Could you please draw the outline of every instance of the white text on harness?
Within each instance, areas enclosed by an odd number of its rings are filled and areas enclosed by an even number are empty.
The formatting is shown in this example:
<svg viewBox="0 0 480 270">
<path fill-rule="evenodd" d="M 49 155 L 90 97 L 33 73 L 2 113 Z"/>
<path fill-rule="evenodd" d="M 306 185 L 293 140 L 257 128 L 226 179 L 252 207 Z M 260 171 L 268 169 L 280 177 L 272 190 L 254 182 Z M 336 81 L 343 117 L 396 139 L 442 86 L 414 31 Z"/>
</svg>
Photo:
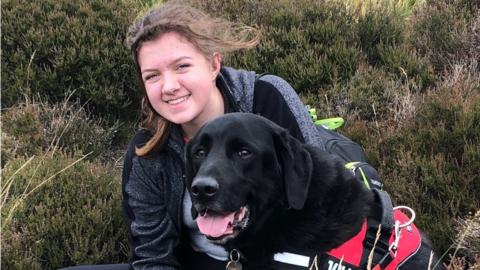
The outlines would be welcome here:
<svg viewBox="0 0 480 270">
<path fill-rule="evenodd" d="M 328 270 L 352 270 L 352 269 L 348 267 L 348 268 L 345 266 L 340 266 L 339 268 L 339 263 L 335 262 L 331 260 L 329 260 L 328 263 Z"/>
</svg>

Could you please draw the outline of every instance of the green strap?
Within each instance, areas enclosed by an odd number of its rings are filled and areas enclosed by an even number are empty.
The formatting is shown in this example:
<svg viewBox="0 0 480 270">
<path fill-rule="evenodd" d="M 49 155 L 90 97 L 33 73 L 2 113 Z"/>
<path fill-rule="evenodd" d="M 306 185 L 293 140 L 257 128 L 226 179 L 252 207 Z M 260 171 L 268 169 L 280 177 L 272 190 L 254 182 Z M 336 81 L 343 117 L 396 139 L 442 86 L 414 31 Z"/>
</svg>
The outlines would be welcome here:
<svg viewBox="0 0 480 270">
<path fill-rule="evenodd" d="M 340 117 L 337 117 L 333 118 L 321 119 L 314 122 L 317 125 L 321 125 L 331 130 L 335 130 L 340 127 L 343 126 L 344 122 L 344 119 Z"/>
<path fill-rule="evenodd" d="M 331 118 L 323 119 L 318 119 L 317 117 L 317 113 L 315 108 L 311 108 L 308 104 L 307 109 L 310 116 L 316 125 L 321 125 L 330 130 L 335 130 L 340 127 L 344 125 L 344 119 L 340 117 Z"/>
<path fill-rule="evenodd" d="M 370 185 L 369 185 L 367 176 L 365 174 L 362 169 L 362 168 L 356 166 L 362 162 L 351 162 L 344 165 L 346 169 L 352 170 L 352 171 L 355 175 L 355 171 L 358 169 L 359 170 L 363 181 L 366 187 L 370 189 Z"/>
<path fill-rule="evenodd" d="M 354 170 L 356 165 L 357 165 L 361 162 L 350 162 L 346 164 L 345 163 L 345 168 L 349 169 L 350 170 Z"/>
</svg>

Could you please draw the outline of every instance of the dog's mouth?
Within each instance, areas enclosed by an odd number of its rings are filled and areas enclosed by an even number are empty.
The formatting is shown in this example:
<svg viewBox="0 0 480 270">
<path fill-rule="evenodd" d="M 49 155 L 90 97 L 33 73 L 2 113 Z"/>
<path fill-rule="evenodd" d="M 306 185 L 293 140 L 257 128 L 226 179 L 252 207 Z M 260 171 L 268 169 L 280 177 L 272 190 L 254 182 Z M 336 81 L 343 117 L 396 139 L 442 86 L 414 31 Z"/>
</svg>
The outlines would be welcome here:
<svg viewBox="0 0 480 270">
<path fill-rule="evenodd" d="M 225 244 L 229 240 L 234 238 L 242 231 L 246 229 L 249 223 L 249 219 L 250 213 L 248 206 L 243 206 L 238 210 L 234 212 L 228 213 L 221 213 L 206 209 L 200 212 L 196 220 L 198 226 L 201 233 L 205 235 L 208 239 L 216 243 L 221 244 Z"/>
</svg>

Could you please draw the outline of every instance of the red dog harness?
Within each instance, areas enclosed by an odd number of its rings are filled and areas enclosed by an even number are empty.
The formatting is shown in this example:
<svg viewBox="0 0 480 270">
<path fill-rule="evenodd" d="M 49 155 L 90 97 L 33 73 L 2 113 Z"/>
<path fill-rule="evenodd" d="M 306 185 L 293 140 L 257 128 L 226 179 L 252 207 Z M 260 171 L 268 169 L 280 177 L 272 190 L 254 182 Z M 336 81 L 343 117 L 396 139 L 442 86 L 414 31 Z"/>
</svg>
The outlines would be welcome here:
<svg viewBox="0 0 480 270">
<path fill-rule="evenodd" d="M 372 263 L 373 270 L 392 270 L 396 269 L 417 252 L 421 245 L 421 235 L 417 228 L 414 224 L 411 224 L 400 230 L 400 233 L 396 249 L 389 248 L 388 252 L 382 257 L 383 261 L 390 258 L 389 263 L 382 267 L 383 262 Z M 365 256 L 364 242 L 367 234 L 367 221 L 365 221 L 360 232 L 342 245 L 328 252 L 327 254 L 334 258 L 330 264 L 335 264 L 339 265 L 341 260 L 345 266 L 347 264 L 353 267 L 338 268 L 330 267 L 327 269 L 346 269 L 364 269 L 368 262 L 368 254 Z M 409 222 L 409 217 L 399 210 L 394 210 L 394 220 L 400 222 L 401 225 Z M 394 228 L 389 239 L 389 247 L 392 247 L 396 239 Z M 362 262 L 362 258 L 367 258 L 367 260 Z"/>
<path fill-rule="evenodd" d="M 372 270 L 394 270 L 406 262 L 410 258 L 417 253 L 421 245 L 421 236 L 417 227 L 412 223 L 410 218 L 398 209 L 393 211 L 390 199 L 386 193 L 377 190 L 376 192 L 379 198 L 382 208 L 386 208 L 383 212 L 379 222 L 373 219 L 366 219 L 362 226 L 361 230 L 353 237 L 338 247 L 323 254 L 303 255 L 288 253 L 278 253 L 274 255 L 273 262 L 273 269 L 280 270 L 298 270 L 302 269 L 329 270 L 362 270 L 366 269 L 369 262 Z M 377 240 L 377 233 L 379 225 L 381 234 Z"/>
</svg>

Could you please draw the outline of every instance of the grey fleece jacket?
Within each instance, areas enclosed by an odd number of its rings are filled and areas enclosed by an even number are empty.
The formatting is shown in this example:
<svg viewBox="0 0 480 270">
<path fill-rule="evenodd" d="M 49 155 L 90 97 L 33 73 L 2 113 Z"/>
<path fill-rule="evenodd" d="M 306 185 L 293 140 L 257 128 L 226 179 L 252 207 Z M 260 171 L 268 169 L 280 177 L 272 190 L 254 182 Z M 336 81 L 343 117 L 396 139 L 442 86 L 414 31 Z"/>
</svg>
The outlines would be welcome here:
<svg viewBox="0 0 480 270">
<path fill-rule="evenodd" d="M 180 259 L 175 256 L 176 250 L 179 245 L 184 234 L 182 223 L 182 203 L 185 189 L 184 176 L 184 144 L 179 127 L 172 126 L 168 139 L 162 150 L 148 157 L 137 157 L 134 152 L 135 146 L 140 146 L 146 142 L 150 136 L 147 131 L 139 131 L 131 141 L 125 157 L 122 179 L 122 187 L 123 197 L 122 206 L 129 235 L 129 242 L 131 250 L 131 264 L 134 269 L 180 269 Z M 259 77 L 253 72 L 223 67 L 217 79 L 217 85 L 222 92 L 226 106 L 226 113 L 236 111 L 256 113 L 268 118 L 287 129 L 301 141 L 324 148 L 315 127 L 303 104 L 296 93 L 286 81 L 274 75 L 266 75 Z"/>
</svg>

